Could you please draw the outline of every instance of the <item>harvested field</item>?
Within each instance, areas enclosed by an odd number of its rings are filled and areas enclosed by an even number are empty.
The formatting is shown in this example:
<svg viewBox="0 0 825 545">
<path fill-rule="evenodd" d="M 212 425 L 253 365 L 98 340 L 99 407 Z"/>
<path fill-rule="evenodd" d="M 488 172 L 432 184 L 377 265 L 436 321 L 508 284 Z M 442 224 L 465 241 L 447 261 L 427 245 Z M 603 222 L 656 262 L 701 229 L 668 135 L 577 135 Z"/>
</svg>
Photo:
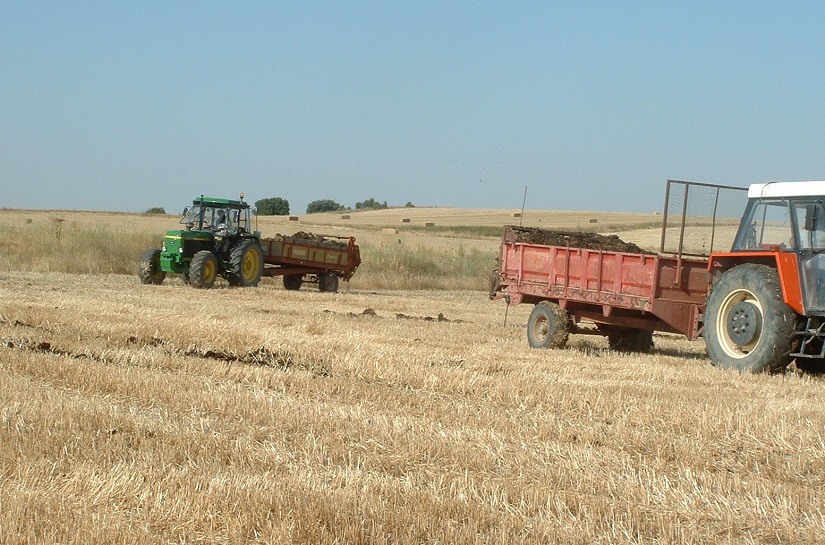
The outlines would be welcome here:
<svg viewBox="0 0 825 545">
<path fill-rule="evenodd" d="M 646 355 L 617 354 L 598 337 L 574 336 L 567 350 L 529 350 L 523 335 L 529 306 L 512 307 L 504 326 L 504 307 L 479 291 L 395 291 L 343 289 L 342 293 L 288 292 L 269 282 L 256 289 L 193 290 L 174 279 L 161 286 L 143 286 L 132 276 L 0 271 L 0 542 L 17 543 L 549 543 L 820 543 L 825 538 L 825 416 L 819 408 L 825 382 L 810 376 L 742 376 L 714 369 L 704 356 L 703 345 L 665 334 L 655 336 L 656 350 Z"/>
</svg>

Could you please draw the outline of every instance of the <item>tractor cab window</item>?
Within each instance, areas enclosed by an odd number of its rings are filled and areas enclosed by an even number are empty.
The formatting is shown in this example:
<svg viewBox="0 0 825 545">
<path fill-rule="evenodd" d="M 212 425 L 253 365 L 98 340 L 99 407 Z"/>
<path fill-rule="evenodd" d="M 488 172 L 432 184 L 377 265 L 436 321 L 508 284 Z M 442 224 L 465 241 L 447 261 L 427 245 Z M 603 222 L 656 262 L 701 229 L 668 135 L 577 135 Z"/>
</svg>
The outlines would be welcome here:
<svg viewBox="0 0 825 545">
<path fill-rule="evenodd" d="M 797 249 L 817 252 L 825 249 L 825 204 L 821 201 L 798 202 L 794 204 L 794 210 L 796 218 Z"/>
<path fill-rule="evenodd" d="M 239 218 L 240 210 L 229 210 L 227 214 L 227 230 L 229 233 L 234 235 L 238 232 L 239 224 Z"/>
<path fill-rule="evenodd" d="M 743 218 L 733 249 L 738 250 L 765 250 L 777 247 L 786 250 L 792 249 L 794 245 L 794 234 L 790 214 L 790 207 L 787 200 L 760 200 L 750 202 Z"/>
<path fill-rule="evenodd" d="M 215 231 L 217 236 L 236 235 L 238 228 L 238 223 L 237 219 L 238 215 L 238 211 L 229 209 L 221 209 L 216 215 Z"/>
<path fill-rule="evenodd" d="M 221 236 L 227 232 L 229 212 L 227 209 L 219 207 L 209 207 L 204 209 L 203 220 L 203 229 L 212 231 Z"/>
<path fill-rule="evenodd" d="M 195 204 L 190 208 L 184 211 L 183 217 L 180 222 L 181 224 L 185 225 L 188 230 L 197 229 L 201 228 L 199 226 L 201 211 L 201 207 L 199 204 Z"/>
</svg>

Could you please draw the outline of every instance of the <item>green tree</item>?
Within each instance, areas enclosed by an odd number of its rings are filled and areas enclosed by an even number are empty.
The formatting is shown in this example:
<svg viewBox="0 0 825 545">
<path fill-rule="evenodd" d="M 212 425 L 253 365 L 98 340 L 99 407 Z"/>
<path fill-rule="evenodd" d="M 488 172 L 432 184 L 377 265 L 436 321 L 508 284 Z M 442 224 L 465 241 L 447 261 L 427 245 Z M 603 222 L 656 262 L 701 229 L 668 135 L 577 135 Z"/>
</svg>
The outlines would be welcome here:
<svg viewBox="0 0 825 545">
<path fill-rule="evenodd" d="M 152 207 L 148 209 L 147 209 L 145 213 L 148 214 L 161 214 L 165 215 L 166 213 L 165 209 L 162 207 Z"/>
<path fill-rule="evenodd" d="M 322 212 L 337 211 L 345 209 L 345 207 L 338 203 L 330 199 L 323 200 L 317 200 L 312 202 L 307 206 L 306 213 L 308 214 Z"/>
<path fill-rule="evenodd" d="M 373 198 L 371 198 L 362 202 L 358 202 L 354 205 L 356 210 L 371 209 L 387 209 L 388 207 L 387 202 L 380 203 Z"/>
<path fill-rule="evenodd" d="M 290 208 L 289 203 L 286 199 L 279 197 L 272 197 L 259 200 L 255 202 L 256 212 L 257 215 L 290 215 Z"/>
</svg>

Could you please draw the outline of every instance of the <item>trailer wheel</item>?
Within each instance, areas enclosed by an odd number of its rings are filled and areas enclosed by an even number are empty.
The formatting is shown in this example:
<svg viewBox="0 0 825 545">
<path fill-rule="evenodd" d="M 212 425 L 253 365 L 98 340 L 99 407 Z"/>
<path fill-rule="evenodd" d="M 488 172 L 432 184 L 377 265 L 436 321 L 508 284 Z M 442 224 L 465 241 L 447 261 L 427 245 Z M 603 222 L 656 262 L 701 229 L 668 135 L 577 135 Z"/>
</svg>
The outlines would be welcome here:
<svg viewBox="0 0 825 545">
<path fill-rule="evenodd" d="M 286 290 L 294 291 L 298 291 L 302 285 L 303 279 L 303 274 L 293 274 L 291 275 L 283 275 L 283 285 Z"/>
<path fill-rule="evenodd" d="M 260 280 L 263 269 L 263 254 L 260 245 L 257 241 L 250 239 L 242 239 L 230 250 L 230 269 L 228 277 L 229 283 L 234 286 L 251 287 L 257 286 Z"/>
<path fill-rule="evenodd" d="M 724 273 L 714 286 L 708 298 L 705 316 L 705 338 L 707 351 L 714 365 L 744 373 L 774 372 L 783 370 L 793 359 L 790 355 L 797 317 L 794 311 L 784 302 L 777 271 L 765 265 L 747 264 L 737 266 Z"/>
<path fill-rule="evenodd" d="M 140 279 L 143 284 L 148 284 L 161 285 L 165 278 L 166 272 L 161 269 L 160 259 L 161 249 L 148 249 L 143 254 L 139 266 L 138 274 Z"/>
<path fill-rule="evenodd" d="M 543 301 L 535 305 L 529 317 L 527 328 L 528 343 L 533 348 L 563 348 L 567 343 L 571 326 L 570 316 L 557 304 L 547 301 Z"/>
<path fill-rule="evenodd" d="M 199 289 L 208 289 L 213 286 L 217 276 L 217 260 L 214 254 L 210 251 L 204 250 L 195 254 L 190 264 L 190 285 Z"/>
<path fill-rule="evenodd" d="M 339 282 L 339 278 L 335 273 L 327 272 L 319 275 L 318 279 L 319 285 L 319 291 L 324 292 L 336 293 L 338 290 Z"/>
<path fill-rule="evenodd" d="M 611 328 L 608 332 L 608 337 L 609 347 L 615 351 L 631 353 L 648 353 L 653 347 L 653 332 L 649 330 L 633 328 Z"/>
</svg>

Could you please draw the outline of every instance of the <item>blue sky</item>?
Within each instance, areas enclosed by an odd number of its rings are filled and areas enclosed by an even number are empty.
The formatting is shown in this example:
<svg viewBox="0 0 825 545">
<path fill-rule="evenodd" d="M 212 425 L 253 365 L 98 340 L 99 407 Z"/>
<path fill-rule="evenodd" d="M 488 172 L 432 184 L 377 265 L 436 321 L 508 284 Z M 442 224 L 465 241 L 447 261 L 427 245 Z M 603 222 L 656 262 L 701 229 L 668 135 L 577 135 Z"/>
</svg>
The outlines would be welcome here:
<svg viewBox="0 0 825 545">
<path fill-rule="evenodd" d="M 309 201 L 329 198 L 349 206 L 371 197 L 388 203 L 480 208 L 520 208 L 526 185 L 528 209 L 653 211 L 661 209 L 666 178 L 738 185 L 774 180 L 825 179 L 824 37 L 825 2 L 150 2 L 24 2 L 0 0 L 0 207 L 141 211 L 157 205 L 175 213 L 200 193 L 229 198 L 244 190 L 249 200 L 278 196 L 288 199 L 294 213 L 303 213 Z"/>
</svg>

